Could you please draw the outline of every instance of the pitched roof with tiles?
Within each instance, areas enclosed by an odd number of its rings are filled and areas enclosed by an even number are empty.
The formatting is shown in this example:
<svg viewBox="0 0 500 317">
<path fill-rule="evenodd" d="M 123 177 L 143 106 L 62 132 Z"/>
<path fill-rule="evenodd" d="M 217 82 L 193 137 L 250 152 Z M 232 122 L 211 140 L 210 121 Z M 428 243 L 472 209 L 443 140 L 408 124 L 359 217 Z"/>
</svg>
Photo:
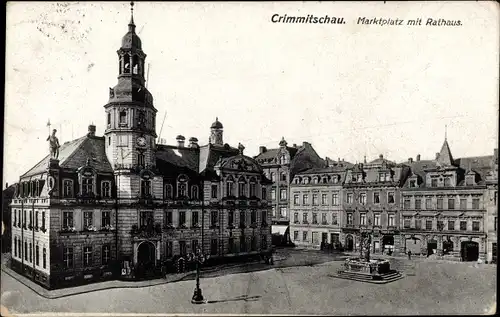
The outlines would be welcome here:
<svg viewBox="0 0 500 317">
<path fill-rule="evenodd" d="M 271 160 L 277 158 L 278 155 L 281 149 L 282 148 L 271 148 L 273 149 L 268 149 L 264 152 L 254 157 L 257 160 L 265 160 L 263 161 Z M 286 148 L 290 154 L 291 159 L 293 159 L 295 155 L 298 151 L 298 148 L 293 147 L 289 147 L 287 146 Z M 266 163 L 265 161 L 264 164 Z"/>
<path fill-rule="evenodd" d="M 105 149 L 105 141 L 103 137 L 87 136 L 89 135 L 67 142 L 61 145 L 58 158 L 60 167 L 68 169 L 76 169 L 86 164 L 87 159 L 91 159 L 92 166 L 95 168 L 97 172 L 113 172 L 112 168 L 106 156 Z M 38 163 L 24 174 L 20 177 L 23 178 L 43 173 L 47 170 L 50 158 L 50 155 L 47 155 Z"/>
</svg>

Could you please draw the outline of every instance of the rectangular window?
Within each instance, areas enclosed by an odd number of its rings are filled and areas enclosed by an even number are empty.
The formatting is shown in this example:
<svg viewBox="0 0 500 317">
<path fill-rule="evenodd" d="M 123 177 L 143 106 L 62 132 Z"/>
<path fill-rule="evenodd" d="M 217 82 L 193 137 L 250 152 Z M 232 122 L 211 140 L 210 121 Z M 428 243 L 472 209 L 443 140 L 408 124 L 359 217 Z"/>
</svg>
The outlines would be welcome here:
<svg viewBox="0 0 500 317">
<path fill-rule="evenodd" d="M 374 225 L 376 226 L 380 226 L 381 224 L 381 220 L 380 222 L 381 215 L 379 214 L 375 214 L 374 217 Z"/>
<path fill-rule="evenodd" d="M 73 197 L 73 181 L 71 180 L 64 180 L 63 183 L 63 197 L 67 198 L 68 197 Z"/>
<path fill-rule="evenodd" d="M 426 220 L 426 230 L 432 230 L 433 226 L 433 221 L 431 220 Z"/>
<path fill-rule="evenodd" d="M 463 210 L 467 210 L 467 199 L 460 199 L 460 209 Z"/>
<path fill-rule="evenodd" d="M 312 216 L 312 222 L 313 224 L 317 224 L 318 222 L 317 217 L 317 213 L 313 213 Z"/>
<path fill-rule="evenodd" d="M 395 215 L 392 215 L 392 214 L 388 216 L 388 226 L 391 226 L 389 227 L 395 226 Z"/>
<path fill-rule="evenodd" d="M 480 222 L 478 221 L 473 221 L 472 224 L 472 231 L 479 231 L 480 229 Z"/>
<path fill-rule="evenodd" d="M 228 238 L 228 253 L 231 254 L 235 252 L 235 248 L 234 239 L 235 238 L 232 237 Z"/>
<path fill-rule="evenodd" d="M 409 186 L 410 185 L 409 187 L 412 188 L 418 187 L 416 185 L 416 180 L 410 180 Z"/>
<path fill-rule="evenodd" d="M 287 207 L 280 207 L 280 217 L 282 218 L 286 218 L 287 216 Z"/>
<path fill-rule="evenodd" d="M 102 248 L 102 263 L 103 265 L 107 265 L 108 264 L 110 260 L 111 254 L 110 246 L 108 245 L 103 245 Z"/>
<path fill-rule="evenodd" d="M 199 253 L 198 252 L 198 247 L 199 245 L 198 240 L 192 240 L 191 243 L 191 252 L 195 254 Z"/>
<path fill-rule="evenodd" d="M 228 224 L 229 226 L 233 226 L 234 224 L 234 211 L 231 211 L 231 209 L 228 213 Z"/>
<path fill-rule="evenodd" d="M 294 231 L 294 241 L 298 241 L 299 237 L 299 231 Z"/>
<path fill-rule="evenodd" d="M 72 268 L 73 266 L 73 248 L 67 247 L 63 249 L 63 261 L 66 268 Z"/>
<path fill-rule="evenodd" d="M 327 215 L 326 213 L 322 213 L 322 224 L 325 225 L 327 224 Z"/>
<path fill-rule="evenodd" d="M 24 255 L 26 262 L 28 259 L 28 245 L 26 241 L 24 243 Z"/>
<path fill-rule="evenodd" d="M 338 213 L 332 213 L 332 224 L 334 225 L 338 225 L 337 214 Z"/>
<path fill-rule="evenodd" d="M 13 210 L 13 217 L 14 215 L 13 219 L 14 217 L 13 222 L 13 226 L 16 227 L 17 221 L 17 211 L 15 210 Z"/>
<path fill-rule="evenodd" d="M 271 200 L 276 200 L 276 189 L 273 187 L 271 190 Z"/>
<path fill-rule="evenodd" d="M 167 258 L 171 258 L 173 255 L 173 242 L 171 241 L 167 241 L 166 248 L 166 256 Z"/>
<path fill-rule="evenodd" d="M 251 210 L 251 224 L 256 224 L 257 222 L 256 210 Z"/>
<path fill-rule="evenodd" d="M 308 198 L 308 194 L 304 194 L 303 197 L 303 205 L 308 205 L 309 203 Z"/>
<path fill-rule="evenodd" d="M 299 195 L 297 194 L 295 196 L 294 194 L 294 199 L 293 202 L 294 200 L 294 205 L 299 205 Z"/>
<path fill-rule="evenodd" d="M 186 223 L 186 212 L 184 211 L 180 211 L 179 214 L 179 221 L 178 226 L 181 227 L 185 227 Z"/>
<path fill-rule="evenodd" d="M 211 239 L 211 255 L 217 255 L 218 253 L 218 240 L 216 239 Z"/>
<path fill-rule="evenodd" d="M 238 185 L 238 193 L 240 197 L 245 197 L 247 195 L 246 190 L 246 184 L 243 182 L 239 182 Z"/>
<path fill-rule="evenodd" d="M 362 214 L 360 214 L 360 225 L 366 225 L 366 214 L 364 213 Z"/>
<path fill-rule="evenodd" d="M 105 198 L 110 198 L 111 196 L 111 183 L 106 181 L 107 182 L 102 182 L 102 197 Z"/>
<path fill-rule="evenodd" d="M 88 246 L 84 247 L 84 256 L 83 254 L 84 266 L 86 266 L 87 267 L 92 265 L 92 247 Z"/>
<path fill-rule="evenodd" d="M 47 256 L 46 249 L 44 246 L 43 250 L 42 259 L 43 268 L 46 269 L 46 262 Z"/>
<path fill-rule="evenodd" d="M 287 198 L 287 190 L 285 189 L 280 189 L 280 199 L 282 200 L 286 200 Z"/>
<path fill-rule="evenodd" d="M 494 230 L 496 233 L 497 229 L 497 217 L 494 217 Z"/>
<path fill-rule="evenodd" d="M 437 187 L 437 180 L 438 179 L 435 178 L 431 179 L 431 187 Z"/>
<path fill-rule="evenodd" d="M 428 210 L 432 209 L 432 200 L 430 198 L 426 198 L 425 203 L 426 206 L 424 207 Z"/>
<path fill-rule="evenodd" d="M 274 217 L 275 219 L 276 215 L 276 207 L 274 206 L 272 206 L 272 217 Z"/>
<path fill-rule="evenodd" d="M 416 210 L 420 210 L 421 208 L 421 199 L 415 199 L 415 208 Z"/>
<path fill-rule="evenodd" d="M 438 198 L 437 201 L 437 209 L 443 209 L 443 200 L 442 198 Z"/>
<path fill-rule="evenodd" d="M 302 223 L 307 224 L 308 224 L 308 215 L 307 213 L 303 213 L 303 219 Z"/>
<path fill-rule="evenodd" d="M 479 209 L 479 204 L 480 200 L 477 198 L 473 198 L 472 201 L 472 209 L 477 209 L 475 210 Z"/>
<path fill-rule="evenodd" d="M 299 223 L 298 216 L 299 215 L 296 211 L 296 213 L 294 213 L 294 223 L 297 223 L 295 224 Z"/>
<path fill-rule="evenodd" d="M 251 251 L 255 251 L 256 249 L 256 238 L 257 237 L 253 236 L 251 238 Z"/>
<path fill-rule="evenodd" d="M 111 216 L 109 211 L 103 211 L 102 213 L 101 226 L 103 227 L 110 226 L 111 224 Z"/>
<path fill-rule="evenodd" d="M 322 197 L 321 201 L 322 205 L 326 205 L 327 203 L 327 196 L 326 194 L 322 194 L 321 198 Z"/>
<path fill-rule="evenodd" d="M 333 195 L 332 193 L 332 205 L 334 206 L 338 206 L 339 203 L 338 198 L 338 193 L 334 193 Z"/>
<path fill-rule="evenodd" d="M 69 211 L 65 211 L 64 213 L 63 211 L 63 228 L 70 228 L 74 227 L 73 222 L 73 212 Z M 41 226 L 45 227 L 44 224 Z"/>
<path fill-rule="evenodd" d="M 455 228 L 455 222 L 452 220 L 448 220 L 448 229 L 449 231 L 453 231 Z"/>
<path fill-rule="evenodd" d="M 366 203 L 366 193 L 361 193 L 359 197 L 359 200 L 360 204 L 365 205 Z"/>
<path fill-rule="evenodd" d="M 218 212 L 216 211 L 211 211 L 211 227 L 216 227 L 218 224 Z"/>
<path fill-rule="evenodd" d="M 250 188 L 250 197 L 256 197 L 256 184 L 254 183 L 250 183 L 249 190 Z"/>
<path fill-rule="evenodd" d="M 84 211 L 84 228 L 86 229 L 93 225 L 93 212 L 91 211 Z"/>
<path fill-rule="evenodd" d="M 395 202 L 395 197 L 393 192 L 389 192 L 388 195 L 388 203 L 390 204 L 394 204 Z"/>
<path fill-rule="evenodd" d="M 467 229 L 467 221 L 460 221 L 460 230 L 462 231 L 466 231 Z"/>
<path fill-rule="evenodd" d="M 314 205 L 318 205 L 318 194 L 313 194 L 313 200 L 312 204 Z"/>
<path fill-rule="evenodd" d="M 143 197 L 152 195 L 151 194 L 151 181 L 147 180 L 141 180 L 141 196 Z"/>
<path fill-rule="evenodd" d="M 37 211 L 39 210 L 35 211 L 35 215 L 34 224 L 36 230 L 38 230 L 39 226 L 39 211 Z"/>
<path fill-rule="evenodd" d="M 218 198 L 217 191 L 218 193 L 218 188 L 217 188 L 218 186 L 216 184 L 212 184 L 211 187 L 211 198 L 216 199 Z"/>
<path fill-rule="evenodd" d="M 380 193 L 376 192 L 374 193 L 373 194 L 373 201 L 375 204 L 379 204 L 380 202 Z"/>
<path fill-rule="evenodd" d="M 411 228 L 411 218 L 405 217 L 404 220 L 404 228 L 407 229 Z"/>
<path fill-rule="evenodd" d="M 14 256 L 17 257 L 18 255 L 18 249 L 17 238 L 15 235 L 14 240 Z"/>
<path fill-rule="evenodd" d="M 403 208 L 406 210 L 407 210 L 411 208 L 411 201 L 409 199 L 405 199 L 404 202 Z"/>
<path fill-rule="evenodd" d="M 245 237 L 246 236 L 242 235 L 240 237 L 240 251 L 242 252 L 246 252 L 246 246 Z"/>
<path fill-rule="evenodd" d="M 415 228 L 420 230 L 422 227 L 422 220 L 420 219 L 416 219 L 415 222 Z"/>
<path fill-rule="evenodd" d="M 261 221 L 262 225 L 267 225 L 267 212 L 266 210 L 262 210 L 261 213 Z"/>
<path fill-rule="evenodd" d="M 127 117 L 127 113 L 124 111 L 120 111 L 119 116 L 119 121 L 120 125 L 123 125 L 127 123 L 126 121 Z"/>
<path fill-rule="evenodd" d="M 455 200 L 453 198 L 449 198 L 451 199 L 448 199 L 448 209 L 455 209 Z"/>
<path fill-rule="evenodd" d="M 303 240 L 304 242 L 308 241 L 308 233 L 309 232 L 305 231 L 303 233 Z"/>
<path fill-rule="evenodd" d="M 347 202 L 348 204 L 352 204 L 353 202 L 353 195 L 352 193 L 348 193 L 347 196 Z"/>
<path fill-rule="evenodd" d="M 444 225 L 443 221 L 439 220 L 437 222 L 437 229 L 440 231 L 444 229 Z"/>
<path fill-rule="evenodd" d="M 267 196 L 267 192 L 266 188 L 262 188 L 262 198 L 263 200 L 267 200 L 268 199 Z"/>
<path fill-rule="evenodd" d="M 193 211 L 192 214 L 191 220 L 192 224 L 192 227 L 197 227 L 199 222 L 199 215 L 197 211 Z"/>
<path fill-rule="evenodd" d="M 144 227 L 148 225 L 149 223 L 153 223 L 153 219 L 154 219 L 152 211 L 141 211 L 140 214 L 140 227 Z"/>
<path fill-rule="evenodd" d="M 186 243 L 186 241 L 179 241 L 179 251 L 181 256 L 183 256 L 187 254 Z"/>
<path fill-rule="evenodd" d="M 240 227 L 245 227 L 246 223 L 245 215 L 245 211 L 240 211 L 239 218 L 240 223 Z"/>
<path fill-rule="evenodd" d="M 93 194 L 93 178 L 84 177 L 83 179 L 82 177 L 82 194 L 84 195 L 88 195 Z"/>
<path fill-rule="evenodd" d="M 26 230 L 27 222 L 27 210 L 24 210 L 23 213 L 23 226 Z"/>
<path fill-rule="evenodd" d="M 353 225 L 353 215 L 352 213 L 348 213 L 347 216 L 347 224 L 349 225 Z"/>
<path fill-rule="evenodd" d="M 32 242 L 30 242 L 29 245 L 29 262 L 31 263 L 33 262 L 32 249 Z"/>
<path fill-rule="evenodd" d="M 173 215 L 171 211 L 166 211 L 165 214 L 165 225 L 168 226 L 172 226 L 173 224 Z"/>
</svg>

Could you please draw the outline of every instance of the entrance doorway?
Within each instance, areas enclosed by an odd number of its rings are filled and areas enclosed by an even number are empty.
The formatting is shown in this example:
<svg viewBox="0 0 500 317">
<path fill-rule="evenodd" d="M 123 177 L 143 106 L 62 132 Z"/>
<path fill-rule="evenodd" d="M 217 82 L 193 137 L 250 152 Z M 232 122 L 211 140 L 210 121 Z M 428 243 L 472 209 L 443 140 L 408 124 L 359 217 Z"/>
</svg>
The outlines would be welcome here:
<svg viewBox="0 0 500 317">
<path fill-rule="evenodd" d="M 435 240 L 429 240 L 427 243 L 427 256 L 429 256 L 435 253 L 435 250 L 437 250 L 437 241 Z"/>
<path fill-rule="evenodd" d="M 479 257 L 479 245 L 477 242 L 471 241 L 463 241 L 461 244 L 461 255 L 462 261 L 477 261 Z"/>
<path fill-rule="evenodd" d="M 390 235 L 384 235 L 382 239 L 382 247 L 383 253 L 385 253 L 392 254 L 392 253 L 394 249 L 394 236 Z"/>
<path fill-rule="evenodd" d="M 336 249 L 338 249 L 339 245 L 339 234 L 334 233 L 330 233 L 330 239 L 332 246 Z"/>
<path fill-rule="evenodd" d="M 352 251 L 354 248 L 354 243 L 352 235 L 347 235 L 345 241 L 345 247 L 346 251 Z"/>
<path fill-rule="evenodd" d="M 137 270 L 136 274 L 140 277 L 145 277 L 153 274 L 154 272 L 155 261 L 156 251 L 154 244 L 148 241 L 145 241 L 140 244 L 138 248 L 137 261 Z"/>
<path fill-rule="evenodd" d="M 454 245 L 452 241 L 450 240 L 444 240 L 443 243 L 443 254 L 448 254 L 452 252 L 454 247 Z"/>
</svg>

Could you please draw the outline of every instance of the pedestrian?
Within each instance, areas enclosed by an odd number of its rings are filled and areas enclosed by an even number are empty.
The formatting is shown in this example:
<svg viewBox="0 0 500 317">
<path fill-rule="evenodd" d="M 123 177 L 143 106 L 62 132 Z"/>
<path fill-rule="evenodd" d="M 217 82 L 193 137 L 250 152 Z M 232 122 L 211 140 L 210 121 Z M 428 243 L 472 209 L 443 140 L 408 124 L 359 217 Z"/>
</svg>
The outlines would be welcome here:
<svg viewBox="0 0 500 317">
<path fill-rule="evenodd" d="M 409 250 L 408 253 L 408 259 L 411 260 L 411 250 Z"/>
</svg>

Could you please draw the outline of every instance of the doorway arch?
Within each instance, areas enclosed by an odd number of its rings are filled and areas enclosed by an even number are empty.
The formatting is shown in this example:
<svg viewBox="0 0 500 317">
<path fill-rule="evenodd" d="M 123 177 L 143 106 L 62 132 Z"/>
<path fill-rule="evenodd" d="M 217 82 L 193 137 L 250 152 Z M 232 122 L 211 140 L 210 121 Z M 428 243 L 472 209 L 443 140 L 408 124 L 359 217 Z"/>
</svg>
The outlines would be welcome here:
<svg viewBox="0 0 500 317">
<path fill-rule="evenodd" d="M 148 241 L 143 241 L 138 245 L 137 252 L 137 274 L 139 277 L 143 277 L 151 275 L 154 271 L 156 259 L 156 247 L 152 242 Z"/>
<path fill-rule="evenodd" d="M 454 245 L 452 241 L 449 239 L 445 239 L 447 240 L 443 240 L 443 254 L 448 254 L 452 252 L 453 252 Z"/>
<path fill-rule="evenodd" d="M 352 251 L 354 248 L 354 243 L 353 236 L 349 234 L 349 235 L 346 236 L 345 241 L 345 245 L 346 251 Z"/>
<path fill-rule="evenodd" d="M 437 245 L 438 247 L 437 240 L 432 239 L 427 241 L 427 256 L 434 254 L 434 250 L 437 250 Z"/>
<path fill-rule="evenodd" d="M 462 261 L 477 261 L 479 258 L 479 243 L 472 241 L 465 241 L 461 242 L 461 255 Z"/>
</svg>

